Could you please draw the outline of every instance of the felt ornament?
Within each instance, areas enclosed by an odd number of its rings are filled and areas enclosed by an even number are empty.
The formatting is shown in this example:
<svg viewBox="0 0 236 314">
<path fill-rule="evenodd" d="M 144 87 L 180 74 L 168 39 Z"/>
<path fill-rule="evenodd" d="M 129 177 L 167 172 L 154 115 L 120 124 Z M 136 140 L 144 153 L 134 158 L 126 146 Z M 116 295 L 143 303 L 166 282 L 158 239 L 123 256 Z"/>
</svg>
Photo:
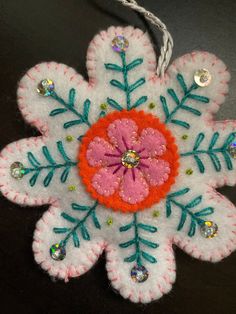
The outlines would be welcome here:
<svg viewBox="0 0 236 314">
<path fill-rule="evenodd" d="M 36 127 L 43 135 L 13 142 L 2 150 L 0 158 L 1 192 L 8 199 L 23 206 L 36 206 L 48 204 L 49 208 L 38 222 L 34 233 L 33 248 L 35 260 L 50 276 L 65 280 L 83 275 L 93 266 L 104 250 L 106 254 L 106 269 L 113 288 L 133 302 L 147 303 L 158 299 L 170 291 L 175 280 L 176 270 L 173 245 L 177 245 L 191 256 L 204 261 L 217 262 L 229 255 L 236 247 L 236 209 L 230 201 L 216 191 L 217 187 L 236 184 L 236 121 L 213 121 L 213 115 L 224 101 L 227 93 L 230 75 L 224 63 L 211 53 L 200 51 L 195 51 L 178 58 L 167 69 L 173 44 L 171 37 L 164 25 L 149 12 L 145 11 L 144 16 L 164 31 L 164 43 L 158 63 L 148 34 L 132 27 L 112 27 L 95 36 L 88 48 L 87 63 L 89 82 L 85 81 L 75 70 L 65 65 L 54 62 L 40 63 L 29 70 L 19 83 L 17 97 L 19 108 L 26 122 Z M 135 1 L 121 1 L 143 14 L 143 10 Z"/>
</svg>

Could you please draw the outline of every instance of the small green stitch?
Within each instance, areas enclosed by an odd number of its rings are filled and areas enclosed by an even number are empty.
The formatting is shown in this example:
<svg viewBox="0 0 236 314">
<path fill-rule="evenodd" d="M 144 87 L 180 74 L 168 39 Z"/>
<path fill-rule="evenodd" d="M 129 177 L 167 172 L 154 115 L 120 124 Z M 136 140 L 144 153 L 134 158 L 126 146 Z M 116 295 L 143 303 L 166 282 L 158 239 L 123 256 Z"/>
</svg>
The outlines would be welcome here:
<svg viewBox="0 0 236 314">
<path fill-rule="evenodd" d="M 154 109 L 156 106 L 156 104 L 152 102 L 149 104 L 149 109 Z"/>
<path fill-rule="evenodd" d="M 180 100 L 177 95 L 175 91 L 171 88 L 170 87 L 167 91 L 169 95 L 172 99 L 176 105 L 174 109 L 170 112 L 168 107 L 166 98 L 164 96 L 160 96 L 160 99 L 165 116 L 166 116 L 165 123 L 172 123 L 182 127 L 188 129 L 190 128 L 190 124 L 185 121 L 174 119 L 174 117 L 179 110 L 184 110 L 197 116 L 198 116 L 202 115 L 200 111 L 187 105 L 186 106 L 186 101 L 190 100 L 194 99 L 193 100 L 204 103 L 209 103 L 209 98 L 203 96 L 192 94 L 194 90 L 198 89 L 198 85 L 195 83 L 192 84 L 189 89 L 187 87 L 183 77 L 181 74 L 177 74 L 177 80 L 183 91 L 184 95 L 182 99 Z"/>
<path fill-rule="evenodd" d="M 133 228 L 134 230 L 134 238 L 126 242 L 120 244 L 118 245 L 122 248 L 127 248 L 130 246 L 134 245 L 135 249 L 135 253 L 132 255 L 128 257 L 124 258 L 124 261 L 130 263 L 136 261 L 137 266 L 141 266 L 143 265 L 142 260 L 142 258 L 151 263 L 157 263 L 157 262 L 156 258 L 144 251 L 143 252 L 142 246 L 143 246 L 154 249 L 160 246 L 156 243 L 150 241 L 141 237 L 140 238 L 139 231 L 141 229 L 149 233 L 153 233 L 157 232 L 157 228 L 153 226 L 145 224 L 139 223 L 137 219 L 137 214 L 136 212 L 133 216 L 133 221 L 127 225 L 120 227 L 120 232 L 125 232 Z"/>
<path fill-rule="evenodd" d="M 67 233 L 66 237 L 59 243 L 65 248 L 68 241 L 72 236 L 73 242 L 75 247 L 80 247 L 80 240 L 78 234 L 78 230 L 80 231 L 81 235 L 84 240 L 89 241 L 90 239 L 90 235 L 88 230 L 84 223 L 86 223 L 88 218 L 91 217 L 94 225 L 96 229 L 101 229 L 101 227 L 96 215 L 96 209 L 98 204 L 96 201 L 93 206 L 82 206 L 78 204 L 73 203 L 72 205 L 71 203 L 72 209 L 82 211 L 82 212 L 86 212 L 86 215 L 80 220 L 71 216 L 64 212 L 61 215 L 64 219 L 76 225 L 72 228 L 53 228 L 53 232 L 57 234 L 62 234 Z"/>
<path fill-rule="evenodd" d="M 122 72 L 123 76 L 123 83 L 115 79 L 110 80 L 110 84 L 125 93 L 126 99 L 127 110 L 130 110 L 138 107 L 147 101 L 147 96 L 141 96 L 132 106 L 131 101 L 131 94 L 138 88 L 143 85 L 146 81 L 144 77 L 143 77 L 139 79 L 134 83 L 130 85 L 128 79 L 128 73 L 136 67 L 142 64 L 143 63 L 143 59 L 142 58 L 136 59 L 129 64 L 127 64 L 126 60 L 126 56 L 125 52 L 122 52 L 119 54 L 121 58 L 122 66 L 117 66 L 119 65 L 109 63 L 105 64 L 105 68 L 108 70 L 112 70 L 116 72 Z M 123 107 L 119 104 L 113 99 L 109 98 L 107 98 L 107 103 L 113 108 L 119 111 L 123 110 Z"/>
<path fill-rule="evenodd" d="M 70 135 L 67 135 L 66 137 L 66 141 L 69 142 L 70 142 L 74 141 L 74 137 Z"/>
<path fill-rule="evenodd" d="M 190 210 L 198 206 L 202 201 L 202 197 L 201 195 L 195 198 L 185 205 L 180 203 L 181 202 L 176 201 L 176 198 L 187 194 L 190 190 L 189 188 L 186 188 L 170 194 L 169 194 L 166 199 L 166 214 L 167 218 L 171 216 L 172 212 L 172 205 L 174 205 L 179 208 L 181 209 L 181 215 L 177 230 L 180 231 L 184 226 L 188 217 L 190 217 L 191 221 L 188 233 L 189 234 L 187 235 L 191 237 L 195 235 L 197 224 L 200 228 L 205 222 L 206 221 L 200 217 L 205 217 L 214 213 L 214 208 L 210 207 L 205 208 L 197 212 L 193 212 Z"/>
<path fill-rule="evenodd" d="M 48 187 L 52 180 L 54 175 L 55 171 L 59 169 L 64 169 L 61 175 L 60 179 L 62 183 L 66 182 L 70 172 L 71 168 L 77 165 L 77 161 L 72 161 L 67 155 L 64 149 L 63 145 L 61 141 L 57 141 L 57 148 L 65 162 L 63 163 L 58 163 L 54 160 L 46 146 L 43 146 L 42 149 L 43 154 L 48 163 L 47 165 L 41 165 L 41 164 L 36 158 L 33 154 L 32 152 L 28 152 L 27 155 L 29 161 L 33 168 L 25 168 L 25 172 L 24 175 L 26 175 L 30 173 L 34 173 L 32 177 L 31 177 L 29 181 L 31 188 L 35 185 L 40 174 L 43 170 L 48 170 L 48 173 L 44 179 L 43 183 L 45 187 Z"/>
<path fill-rule="evenodd" d="M 76 191 L 76 186 L 75 185 L 72 185 L 68 186 L 68 191 L 73 192 L 71 191 Z"/>
<path fill-rule="evenodd" d="M 108 106 L 106 103 L 102 103 L 100 106 L 101 109 L 103 110 L 107 110 Z"/>
<path fill-rule="evenodd" d="M 193 156 L 198 167 L 200 172 L 203 173 L 205 172 L 205 167 L 200 157 L 202 155 L 207 155 L 210 159 L 214 167 L 217 172 L 220 172 L 222 168 L 221 162 L 218 156 L 218 154 L 222 154 L 222 155 L 224 159 L 228 170 L 232 170 L 233 168 L 233 164 L 231 160 L 231 156 L 228 151 L 228 145 L 233 142 L 236 137 L 236 132 L 234 132 L 230 133 L 224 142 L 223 145 L 217 148 L 214 148 L 217 142 L 221 135 L 217 132 L 214 133 L 211 138 L 210 143 L 207 149 L 198 149 L 201 145 L 205 138 L 205 134 L 201 132 L 197 136 L 194 145 L 193 150 L 189 152 L 183 153 L 180 154 L 181 157 L 186 157 Z"/>
<path fill-rule="evenodd" d="M 188 175 L 192 175 L 193 174 L 193 170 L 190 168 L 188 169 L 184 172 Z"/>
<path fill-rule="evenodd" d="M 106 220 L 106 224 L 109 226 L 111 226 L 113 223 L 113 219 L 114 218 L 110 217 Z"/>
<path fill-rule="evenodd" d="M 155 211 L 154 210 L 152 214 L 153 218 L 158 218 L 160 215 L 160 211 L 156 210 Z"/>
<path fill-rule="evenodd" d="M 188 139 L 188 135 L 186 134 L 185 134 L 181 137 L 183 140 L 187 140 Z"/>
</svg>

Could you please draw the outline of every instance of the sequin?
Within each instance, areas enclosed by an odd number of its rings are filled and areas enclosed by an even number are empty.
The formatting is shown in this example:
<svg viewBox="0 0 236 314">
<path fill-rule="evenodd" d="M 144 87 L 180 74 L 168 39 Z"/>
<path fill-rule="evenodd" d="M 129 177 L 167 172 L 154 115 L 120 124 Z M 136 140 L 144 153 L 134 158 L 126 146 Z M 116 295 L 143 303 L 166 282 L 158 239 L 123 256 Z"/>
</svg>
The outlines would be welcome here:
<svg viewBox="0 0 236 314">
<path fill-rule="evenodd" d="M 212 238 L 216 236 L 218 231 L 218 227 L 217 224 L 211 221 L 206 221 L 201 225 L 200 229 L 201 235 L 206 238 Z"/>
<path fill-rule="evenodd" d="M 140 283 L 145 282 L 148 278 L 149 274 L 147 269 L 143 266 L 139 266 L 138 265 L 134 266 L 131 270 L 131 277 L 135 282 Z"/>
<path fill-rule="evenodd" d="M 185 173 L 188 175 L 192 175 L 193 174 L 193 170 L 190 168 L 188 169 L 187 169 Z"/>
<path fill-rule="evenodd" d="M 236 142 L 231 143 L 228 147 L 228 151 L 230 154 L 232 158 L 236 159 Z"/>
<path fill-rule="evenodd" d="M 149 109 L 154 109 L 156 105 L 155 106 L 155 102 L 154 104 L 153 102 L 149 104 Z"/>
<path fill-rule="evenodd" d="M 112 47 L 114 51 L 119 52 L 124 52 L 128 49 L 129 45 L 129 43 L 127 39 L 123 36 L 121 35 L 119 35 L 115 37 L 112 41 Z"/>
<path fill-rule="evenodd" d="M 106 222 L 108 226 L 111 226 L 113 223 L 113 218 L 109 217 Z"/>
<path fill-rule="evenodd" d="M 139 155 L 136 151 L 132 150 L 126 150 L 122 156 L 122 160 L 121 158 L 122 164 L 123 166 L 130 169 L 138 166 L 140 160 L 140 156 Z"/>
<path fill-rule="evenodd" d="M 20 179 L 22 179 L 25 173 L 25 171 L 24 167 L 22 163 L 17 161 L 12 164 L 11 163 L 10 169 L 10 173 L 12 177 L 19 180 Z"/>
<path fill-rule="evenodd" d="M 50 254 L 51 258 L 57 261 L 59 261 L 63 260 L 66 256 L 66 251 L 64 246 L 58 243 L 54 244 L 50 247 Z"/>
<path fill-rule="evenodd" d="M 43 79 L 38 85 L 37 92 L 41 95 L 46 97 L 51 95 L 55 87 L 55 86 L 54 82 L 50 79 L 46 78 L 48 79 Z"/>
<path fill-rule="evenodd" d="M 69 142 L 70 142 L 74 141 L 74 137 L 70 135 L 67 135 L 66 137 L 66 141 Z"/>
<path fill-rule="evenodd" d="M 207 69 L 200 69 L 196 71 L 194 75 L 194 80 L 197 85 L 201 87 L 205 87 L 209 85 L 211 82 L 212 77 L 210 73 Z"/>
</svg>

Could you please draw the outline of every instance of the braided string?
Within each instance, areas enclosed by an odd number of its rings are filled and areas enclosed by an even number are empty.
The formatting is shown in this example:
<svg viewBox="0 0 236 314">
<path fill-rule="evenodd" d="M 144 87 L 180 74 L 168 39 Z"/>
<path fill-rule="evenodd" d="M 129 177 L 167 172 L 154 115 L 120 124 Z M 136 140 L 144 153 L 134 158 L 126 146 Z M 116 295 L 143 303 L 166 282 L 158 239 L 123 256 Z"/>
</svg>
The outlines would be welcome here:
<svg viewBox="0 0 236 314">
<path fill-rule="evenodd" d="M 161 48 L 160 55 L 158 62 L 157 71 L 157 75 L 162 77 L 164 75 L 165 71 L 169 64 L 172 55 L 173 45 L 173 39 L 166 26 L 160 19 L 151 12 L 147 10 L 143 7 L 139 5 L 138 4 L 135 0 L 116 0 L 119 2 L 123 5 L 128 7 L 137 12 L 143 15 L 146 19 L 160 30 L 162 31 L 163 35 L 163 44 Z"/>
</svg>

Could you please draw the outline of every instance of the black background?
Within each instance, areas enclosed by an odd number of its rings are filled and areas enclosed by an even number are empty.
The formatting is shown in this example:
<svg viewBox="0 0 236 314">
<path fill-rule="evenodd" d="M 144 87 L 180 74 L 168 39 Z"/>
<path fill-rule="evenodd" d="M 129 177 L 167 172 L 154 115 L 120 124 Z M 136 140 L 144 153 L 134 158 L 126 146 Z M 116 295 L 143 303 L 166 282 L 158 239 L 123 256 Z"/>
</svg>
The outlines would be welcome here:
<svg viewBox="0 0 236 314">
<path fill-rule="evenodd" d="M 157 302 L 147 305 L 136 305 L 124 300 L 112 290 L 106 276 L 104 255 L 91 271 L 78 279 L 73 279 L 69 283 L 59 282 L 54 283 L 35 263 L 31 249 L 32 235 L 37 221 L 48 207 L 32 208 L 21 208 L 0 197 L 0 313 L 68 313 L 102 313 L 111 314 L 122 313 L 195 314 L 236 314 L 236 253 L 216 265 L 195 260 L 176 248 L 177 270 L 177 279 L 172 291 Z M 38 134 L 36 130 L 24 124 L 16 105 L 16 90 L 17 82 L 27 69 L 42 61 L 55 61 L 64 63 L 75 68 L 86 77 L 85 63 L 87 46 L 97 32 L 111 25 L 135 25 L 145 30 L 145 24 L 139 16 L 111 0 L 18 0 L 0 0 L 0 128 L 1 148 L 11 141 Z M 214 53 L 226 62 L 232 74 L 230 92 L 225 105 L 222 106 L 217 118 L 236 118 L 236 58 L 235 54 L 236 42 L 236 0 L 197 1 L 181 0 L 139 0 L 141 4 L 159 16 L 167 25 L 173 35 L 175 43 L 173 58 L 195 49 L 207 50 Z M 228 187 L 220 190 L 236 204 L 235 188 Z M 160 35 L 155 31 L 154 36 L 155 42 L 160 42 Z"/>
</svg>

